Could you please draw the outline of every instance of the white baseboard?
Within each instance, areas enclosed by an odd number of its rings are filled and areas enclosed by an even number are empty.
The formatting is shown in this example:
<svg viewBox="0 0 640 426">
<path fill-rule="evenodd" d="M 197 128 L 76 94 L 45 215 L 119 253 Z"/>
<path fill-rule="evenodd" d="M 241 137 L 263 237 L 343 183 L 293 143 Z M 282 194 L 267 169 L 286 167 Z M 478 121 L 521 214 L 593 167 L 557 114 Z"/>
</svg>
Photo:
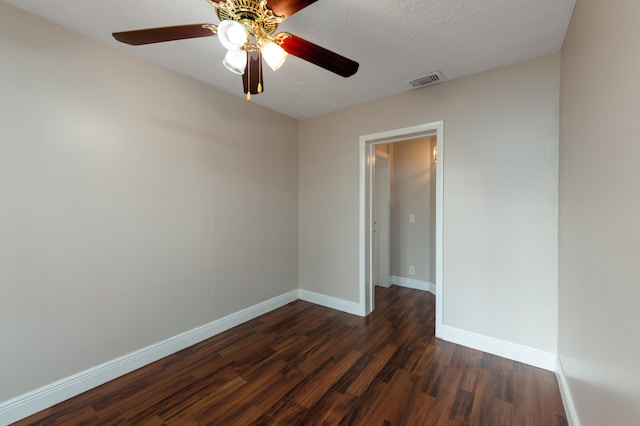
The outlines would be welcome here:
<svg viewBox="0 0 640 426">
<path fill-rule="evenodd" d="M 301 289 L 297 291 L 299 299 L 315 304 L 359 316 L 365 316 L 365 308 L 358 303 L 321 294 L 306 290 Z"/>
<path fill-rule="evenodd" d="M 393 284 L 392 279 L 394 277 L 390 277 L 390 278 L 388 283 L 381 283 L 375 285 L 377 286 L 387 288 L 388 288 Z"/>
<path fill-rule="evenodd" d="M 556 371 L 557 358 L 556 354 L 501 340 L 471 332 L 462 330 L 448 326 L 443 326 L 441 338 L 447 341 L 458 344 L 523 363 L 554 372 Z"/>
<path fill-rule="evenodd" d="M 110 361 L 6 401 L 0 403 L 0 425 L 9 424 L 29 416 L 107 382 L 216 335 L 298 299 L 298 290 L 294 290 L 285 294 L 260 303 L 204 325 Z"/>
<path fill-rule="evenodd" d="M 563 368 L 560 357 L 558 357 L 557 360 L 556 375 L 565 411 L 569 426 L 580 426 L 579 419 L 577 412 Z"/>
<path fill-rule="evenodd" d="M 435 295 L 436 291 L 436 284 L 432 283 L 409 278 L 393 276 L 391 279 L 392 284 L 403 287 L 425 291 L 429 292 Z"/>
</svg>

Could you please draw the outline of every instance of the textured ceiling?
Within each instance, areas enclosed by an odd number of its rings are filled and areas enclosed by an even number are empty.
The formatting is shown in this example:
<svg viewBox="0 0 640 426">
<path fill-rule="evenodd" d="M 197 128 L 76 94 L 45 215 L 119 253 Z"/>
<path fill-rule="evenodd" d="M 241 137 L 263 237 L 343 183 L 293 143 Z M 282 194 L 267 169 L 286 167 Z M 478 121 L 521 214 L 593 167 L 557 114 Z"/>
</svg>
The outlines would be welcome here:
<svg viewBox="0 0 640 426">
<path fill-rule="evenodd" d="M 409 90 L 404 81 L 440 69 L 445 81 L 559 51 L 576 0 L 319 0 L 282 23 L 278 30 L 292 33 L 359 62 L 361 67 L 355 76 L 345 79 L 290 55 L 283 67 L 275 73 L 265 66 L 265 93 L 252 97 L 254 102 L 299 120 Z M 214 37 L 178 41 L 135 47 L 124 45 L 112 39 L 111 33 L 117 31 L 206 22 L 218 24 L 214 8 L 205 0 L 3 0 L 9 3 L 95 39 L 202 81 L 218 89 L 244 98 L 240 77 L 226 70 L 221 63 L 225 50 Z"/>
</svg>

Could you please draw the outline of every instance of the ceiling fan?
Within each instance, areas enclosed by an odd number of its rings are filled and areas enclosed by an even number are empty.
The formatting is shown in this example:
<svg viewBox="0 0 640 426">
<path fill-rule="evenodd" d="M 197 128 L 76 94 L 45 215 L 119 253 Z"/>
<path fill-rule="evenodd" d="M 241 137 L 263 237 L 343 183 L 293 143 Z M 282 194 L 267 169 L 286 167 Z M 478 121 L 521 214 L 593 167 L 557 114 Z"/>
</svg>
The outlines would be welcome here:
<svg viewBox="0 0 640 426">
<path fill-rule="evenodd" d="M 243 87 L 249 101 L 253 95 L 263 92 L 262 58 L 275 72 L 283 63 L 289 53 L 346 78 L 355 74 L 360 64 L 356 62 L 287 32 L 275 33 L 281 22 L 318 0 L 207 0 L 215 7 L 220 23 L 216 25 L 207 23 L 145 29 L 113 33 L 113 37 L 120 42 L 132 45 L 142 45 L 177 40 L 217 35 L 221 43 L 227 50 L 223 63 L 230 71 L 242 75 Z"/>
</svg>

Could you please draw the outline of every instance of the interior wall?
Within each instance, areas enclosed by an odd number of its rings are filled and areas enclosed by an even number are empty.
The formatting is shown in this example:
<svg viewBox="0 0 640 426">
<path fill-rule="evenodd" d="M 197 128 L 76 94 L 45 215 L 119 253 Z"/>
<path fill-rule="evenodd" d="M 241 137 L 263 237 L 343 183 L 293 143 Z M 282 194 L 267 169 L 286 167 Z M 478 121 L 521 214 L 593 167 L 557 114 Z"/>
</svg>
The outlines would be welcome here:
<svg viewBox="0 0 640 426">
<path fill-rule="evenodd" d="M 435 191 L 431 191 L 432 184 L 431 179 L 436 177 L 432 170 L 431 146 L 433 137 L 428 137 L 394 144 L 392 188 L 391 193 L 391 272 L 392 276 L 414 279 L 435 284 L 435 253 L 431 253 L 435 246 L 435 224 L 432 216 L 435 212 Z M 415 266 L 415 275 L 410 275 L 409 266 Z M 409 215 L 415 215 L 415 223 L 409 223 Z"/>
<path fill-rule="evenodd" d="M 640 288 L 638 284 L 640 248 L 640 199 L 637 192 L 640 187 L 640 130 L 638 126 L 638 94 L 640 90 L 640 28 L 637 21 L 640 14 L 640 2 L 623 0 L 608 2 L 593 0 L 578 0 L 564 44 L 562 54 L 560 156 L 559 275 L 559 357 L 581 425 L 633 425 L 640 419 L 640 363 L 640 341 L 638 337 Z"/>
<path fill-rule="evenodd" d="M 0 402 L 183 332 L 297 288 L 297 122 L 145 62 L 41 20 L 0 2 L 0 201 Z"/>
<path fill-rule="evenodd" d="M 359 136 L 444 120 L 445 161 L 444 166 L 444 325 L 555 353 L 557 346 L 557 169 L 560 54 L 552 55 L 376 101 L 345 110 L 302 121 L 300 125 L 299 161 L 299 282 L 301 288 L 351 301 L 358 301 L 359 169 Z"/>
</svg>

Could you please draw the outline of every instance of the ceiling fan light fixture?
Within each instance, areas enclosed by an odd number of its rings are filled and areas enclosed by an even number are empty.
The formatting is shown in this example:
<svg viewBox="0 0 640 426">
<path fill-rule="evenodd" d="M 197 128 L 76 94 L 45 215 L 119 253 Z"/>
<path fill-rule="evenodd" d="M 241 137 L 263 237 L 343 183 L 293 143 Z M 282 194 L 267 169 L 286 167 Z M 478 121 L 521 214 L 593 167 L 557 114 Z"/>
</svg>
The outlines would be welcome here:
<svg viewBox="0 0 640 426">
<path fill-rule="evenodd" d="M 245 51 L 238 49 L 230 49 L 224 57 L 223 64 L 226 68 L 232 72 L 240 75 L 244 74 L 246 68 L 247 62 L 247 54 Z"/>
<path fill-rule="evenodd" d="M 284 63 L 288 55 L 288 53 L 277 44 L 267 38 L 262 38 L 259 42 L 259 47 L 261 52 L 264 59 L 273 71 L 277 71 Z"/>
<path fill-rule="evenodd" d="M 239 22 L 231 20 L 224 20 L 218 25 L 217 32 L 218 38 L 224 47 L 229 50 L 239 49 L 246 43 L 249 35 L 247 29 Z"/>
<path fill-rule="evenodd" d="M 215 9 L 220 22 L 218 25 L 207 23 L 152 28 L 112 33 L 113 37 L 120 42 L 135 46 L 195 38 L 217 36 L 221 44 L 227 50 L 222 64 L 232 72 L 242 75 L 243 88 L 248 98 L 264 91 L 263 74 L 263 59 L 275 72 L 282 66 L 289 54 L 341 76 L 349 77 L 355 74 L 359 67 L 358 63 L 336 53 L 287 32 L 276 33 L 278 26 L 287 18 L 318 0 L 207 0 Z"/>
</svg>

